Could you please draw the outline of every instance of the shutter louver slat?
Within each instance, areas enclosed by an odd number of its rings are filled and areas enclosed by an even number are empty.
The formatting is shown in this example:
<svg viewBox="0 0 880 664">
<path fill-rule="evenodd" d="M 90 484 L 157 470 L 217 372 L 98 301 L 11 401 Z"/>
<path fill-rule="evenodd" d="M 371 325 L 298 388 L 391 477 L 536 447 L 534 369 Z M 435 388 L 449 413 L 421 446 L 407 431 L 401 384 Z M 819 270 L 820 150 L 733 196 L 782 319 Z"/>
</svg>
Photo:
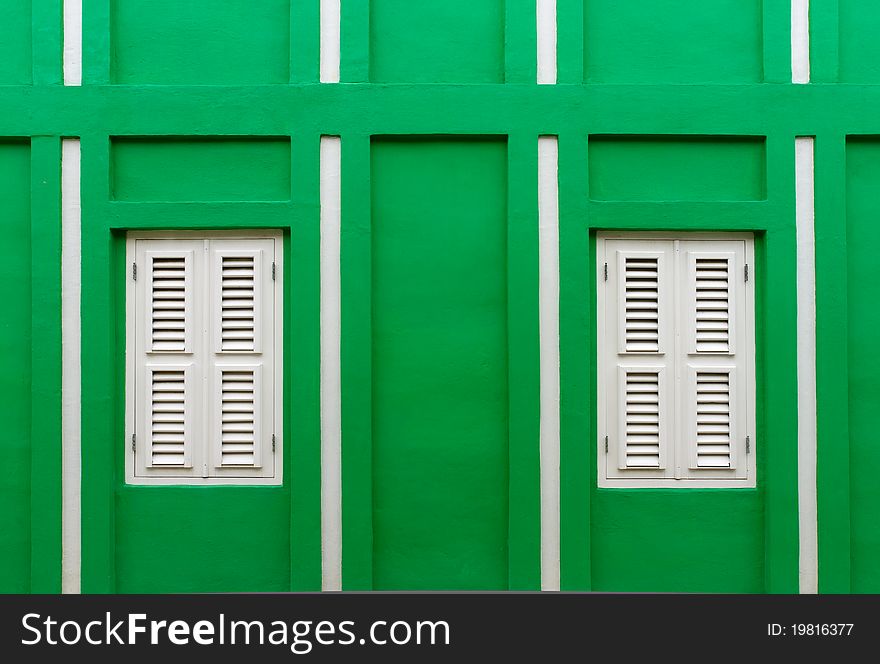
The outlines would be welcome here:
<svg viewBox="0 0 880 664">
<path fill-rule="evenodd" d="M 625 468 L 660 468 L 660 445 L 661 417 L 660 378 L 658 372 L 644 371 L 625 371 L 624 400 L 624 446 Z"/>
<path fill-rule="evenodd" d="M 731 380 L 729 372 L 711 371 L 696 371 L 696 456 L 698 468 L 731 468 Z"/>
<path fill-rule="evenodd" d="M 626 352 L 649 353 L 660 352 L 660 328 L 659 259 L 655 257 L 626 256 L 624 268 L 624 347 Z"/>
<path fill-rule="evenodd" d="M 221 259 L 221 323 L 220 328 L 221 350 L 234 352 L 255 351 L 255 297 L 256 281 L 254 256 L 245 256 L 223 255 Z"/>
<path fill-rule="evenodd" d="M 153 370 L 151 378 L 150 435 L 150 466 L 167 466 L 186 467 L 186 381 L 185 370 L 174 370 Z"/>
<path fill-rule="evenodd" d="M 728 353 L 730 349 L 730 263 L 727 258 L 699 257 L 695 257 L 695 341 L 697 353 Z"/>
<path fill-rule="evenodd" d="M 222 466 L 256 466 L 257 429 L 256 424 L 256 392 L 257 372 L 252 369 L 221 369 L 221 409 L 221 440 L 220 461 Z"/>
</svg>

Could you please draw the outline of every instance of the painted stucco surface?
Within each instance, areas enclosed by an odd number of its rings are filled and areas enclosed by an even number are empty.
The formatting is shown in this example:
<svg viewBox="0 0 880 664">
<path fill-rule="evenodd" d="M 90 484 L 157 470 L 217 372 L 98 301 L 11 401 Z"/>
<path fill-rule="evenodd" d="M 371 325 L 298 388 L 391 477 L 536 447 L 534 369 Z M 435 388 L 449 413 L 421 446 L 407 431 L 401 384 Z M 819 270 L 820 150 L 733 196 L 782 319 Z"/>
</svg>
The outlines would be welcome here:
<svg viewBox="0 0 880 664">
<path fill-rule="evenodd" d="M 584 0 L 585 38 L 584 58 L 585 80 L 589 83 L 634 83 L 657 84 L 706 83 L 757 83 L 763 80 L 762 56 L 762 0 L 716 0 L 710 3 L 697 1 L 657 0 L 647 3 L 636 0 Z"/>
<path fill-rule="evenodd" d="M 507 589 L 508 435 L 506 142 L 492 139 L 379 140 L 371 145 L 373 352 L 373 581 L 375 589 Z"/>
<path fill-rule="evenodd" d="M 31 535 L 30 529 L 31 457 L 31 332 L 31 269 L 30 146 L 27 141 L 0 141 L 0 194 L 6 258 L 0 267 L 0 298 L 4 303 L 4 310 L 0 320 L 0 356 L 3 366 L 0 376 L 0 419 L 3 423 L 2 442 L 4 470 L 0 478 L 0 530 L 1 538 L 0 590 L 8 592 L 25 592 L 29 591 Z"/>
<path fill-rule="evenodd" d="M 857 592 L 880 593 L 880 525 L 877 508 L 880 503 L 880 485 L 873 470 L 880 464 L 880 448 L 876 434 L 877 410 L 880 403 L 880 358 L 876 351 L 877 332 L 880 321 L 877 290 L 870 284 L 876 284 L 879 263 L 875 249 L 880 241 L 880 226 L 877 222 L 880 211 L 880 141 L 874 138 L 868 140 L 850 139 L 847 143 L 846 159 L 847 187 L 847 238 L 850 249 L 847 276 L 849 375 L 849 406 L 852 555 L 852 591 Z"/>
<path fill-rule="evenodd" d="M 0 342 L 6 367 L 0 386 L 6 428 L 0 447 L 14 472 L 0 480 L 0 591 L 60 590 L 60 407 L 59 137 L 82 137 L 83 263 L 83 590 L 94 592 L 125 590 L 317 590 L 321 583 L 318 297 L 318 147 L 321 134 L 342 135 L 343 586 L 349 590 L 388 587 L 539 587 L 536 145 L 539 134 L 559 135 L 562 587 L 571 590 L 698 590 L 795 592 L 798 586 L 796 462 L 794 136 L 816 135 L 816 189 L 820 588 L 823 592 L 876 591 L 878 546 L 872 429 L 876 398 L 872 243 L 879 154 L 871 137 L 880 135 L 880 79 L 871 45 L 880 10 L 857 0 L 811 0 L 812 86 L 790 86 L 790 8 L 787 2 L 627 2 L 558 0 L 558 86 L 535 86 L 535 12 L 531 3 L 454 1 L 429 5 L 388 1 L 343 2 L 341 85 L 318 85 L 318 4 L 309 0 L 215 3 L 84 0 L 84 87 L 61 87 L 61 0 L 4 1 L 0 5 L 6 37 L 0 45 L 0 155 L 3 228 L 10 248 L 2 285 L 9 312 L 0 321 Z M 608 229 L 752 231 L 757 236 L 758 489 L 741 491 L 601 491 L 596 488 L 595 232 Z M 277 228 L 285 230 L 285 486 L 278 488 L 123 486 L 124 231 L 169 228 Z M 416 255 L 421 259 L 409 285 L 468 306 L 467 324 L 488 335 L 506 315 L 507 348 L 494 347 L 480 373 L 496 399 L 507 375 L 507 449 L 500 444 L 501 408 L 487 398 L 472 415 L 487 431 L 467 448 L 446 420 L 429 432 L 403 430 L 389 398 L 411 398 L 403 372 L 380 353 L 395 310 L 409 326 L 433 314 L 426 299 L 404 308 L 401 293 L 382 279 L 402 272 Z M 460 466 L 402 505 L 414 477 L 402 475 L 409 435 L 423 436 L 451 467 L 459 453 L 479 453 L 479 468 Z M 474 289 L 425 268 L 458 268 L 449 248 L 486 251 Z M 437 564 L 440 545 L 460 559 L 471 542 L 480 568 Z M 460 532 L 462 497 L 448 493 L 457 480 L 472 499 L 478 479 L 489 487 L 469 509 Z M 423 362 L 436 360 L 412 332 L 396 351 Z M 480 216 L 467 217 L 446 190 L 465 189 Z M 437 389 L 425 411 L 434 414 L 456 396 Z M 420 454 L 414 467 L 423 479 L 434 471 Z M 467 298 L 487 298 L 481 317 Z M 443 524 L 428 534 L 413 519 Z M 455 339 L 443 335 L 439 349 L 448 353 Z"/>
</svg>

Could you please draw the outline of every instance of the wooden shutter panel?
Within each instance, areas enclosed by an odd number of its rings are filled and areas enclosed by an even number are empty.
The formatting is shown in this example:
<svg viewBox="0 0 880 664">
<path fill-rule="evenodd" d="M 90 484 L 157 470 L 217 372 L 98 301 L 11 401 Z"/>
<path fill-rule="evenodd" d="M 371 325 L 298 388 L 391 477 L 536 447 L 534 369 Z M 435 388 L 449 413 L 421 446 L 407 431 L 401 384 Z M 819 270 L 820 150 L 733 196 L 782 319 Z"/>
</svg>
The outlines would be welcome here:
<svg viewBox="0 0 880 664">
<path fill-rule="evenodd" d="M 681 396 L 681 476 L 692 479 L 745 479 L 748 466 L 745 439 L 748 434 L 750 410 L 754 409 L 748 370 L 754 363 L 752 344 L 746 342 L 750 337 L 745 276 L 746 244 L 744 240 L 680 240 L 683 301 L 679 326 L 684 331 L 685 355 L 679 360 L 684 386 Z"/>
<path fill-rule="evenodd" d="M 199 435 L 198 382 L 200 337 L 198 333 L 197 278 L 204 243 L 194 240 L 140 239 L 135 242 L 134 263 L 129 279 L 133 289 L 129 338 L 135 344 L 126 351 L 133 354 L 134 416 L 134 473 L 139 476 L 176 478 L 198 476 L 200 472 L 198 443 Z"/>
<path fill-rule="evenodd" d="M 273 441 L 275 406 L 274 394 L 275 368 L 275 317 L 272 270 L 276 246 L 274 239 L 213 239 L 210 243 L 211 339 L 211 382 L 209 415 L 211 475 L 219 477 L 271 477 L 274 473 Z"/>
<path fill-rule="evenodd" d="M 604 285 L 600 323 L 602 327 L 601 370 L 603 385 L 600 395 L 604 402 L 608 451 L 600 455 L 608 478 L 665 478 L 674 472 L 670 448 L 674 415 L 670 378 L 671 349 L 669 342 L 675 317 L 670 290 L 673 277 L 673 246 L 671 240 L 615 239 L 605 242 L 603 261 L 608 261 L 607 270 L 601 265 L 602 276 L 608 275 L 608 283 Z"/>
</svg>

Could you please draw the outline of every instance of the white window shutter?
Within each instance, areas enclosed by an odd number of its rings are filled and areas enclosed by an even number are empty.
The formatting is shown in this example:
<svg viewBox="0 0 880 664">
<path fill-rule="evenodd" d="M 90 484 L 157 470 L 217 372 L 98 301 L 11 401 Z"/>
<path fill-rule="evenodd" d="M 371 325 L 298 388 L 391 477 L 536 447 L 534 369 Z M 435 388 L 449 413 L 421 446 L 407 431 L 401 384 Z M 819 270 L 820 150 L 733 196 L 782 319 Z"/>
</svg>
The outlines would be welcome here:
<svg viewBox="0 0 880 664">
<path fill-rule="evenodd" d="M 210 404 L 208 411 L 210 475 L 220 477 L 273 477 L 275 468 L 273 441 L 276 403 L 274 396 L 275 368 L 275 318 L 273 268 L 277 243 L 272 239 L 255 239 L 211 239 L 209 251 L 209 261 L 211 353 L 209 358 Z"/>
<path fill-rule="evenodd" d="M 747 235 L 653 233 L 642 235 L 621 233 L 597 237 L 598 390 L 599 480 L 600 487 L 693 487 L 755 486 L 753 433 L 755 406 L 753 285 L 747 278 L 746 265 L 753 262 L 753 240 Z"/>
<path fill-rule="evenodd" d="M 128 352 L 133 354 L 135 407 L 132 440 L 135 472 L 140 476 L 189 477 L 198 475 L 200 455 L 196 441 L 199 436 L 198 382 L 200 337 L 197 328 L 197 276 L 203 243 L 191 240 L 143 240 L 135 242 L 134 263 L 130 277 L 133 289 L 134 317 L 129 323 L 130 337 L 135 342 Z"/>
<path fill-rule="evenodd" d="M 743 479 L 747 477 L 748 462 L 746 444 L 754 398 L 750 395 L 749 372 L 754 364 L 748 285 L 745 279 L 746 240 L 680 240 L 680 268 L 684 278 L 680 326 L 685 333 L 684 355 L 679 361 L 679 369 L 684 381 L 681 406 L 682 454 L 681 477 L 692 479 Z"/>
<path fill-rule="evenodd" d="M 608 452 L 601 454 L 608 478 L 668 478 L 675 472 L 670 449 L 674 416 L 671 379 L 670 346 L 675 316 L 670 288 L 674 277 L 673 244 L 666 240 L 619 239 L 606 241 L 602 269 L 602 277 L 609 277 L 602 292 L 604 346 L 601 363 L 604 388 L 600 393 L 607 420 Z"/>
</svg>

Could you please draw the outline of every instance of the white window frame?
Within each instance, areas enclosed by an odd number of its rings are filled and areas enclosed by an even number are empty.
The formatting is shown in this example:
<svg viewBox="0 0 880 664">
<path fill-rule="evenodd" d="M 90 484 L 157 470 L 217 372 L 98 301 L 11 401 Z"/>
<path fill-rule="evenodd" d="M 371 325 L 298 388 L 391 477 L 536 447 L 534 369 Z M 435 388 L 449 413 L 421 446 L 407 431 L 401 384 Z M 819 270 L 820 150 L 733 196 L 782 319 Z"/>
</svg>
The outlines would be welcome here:
<svg viewBox="0 0 880 664">
<path fill-rule="evenodd" d="M 599 488 L 755 488 L 757 479 L 756 463 L 755 312 L 754 237 L 753 233 L 703 232 L 603 232 L 596 235 L 597 353 L 597 478 Z M 610 272 L 616 268 L 608 253 L 608 240 L 655 240 L 673 242 L 673 258 L 667 281 L 669 289 L 663 309 L 673 320 L 671 338 L 661 343 L 661 353 L 642 355 L 622 352 L 608 325 L 618 326 L 618 315 L 609 315 L 610 307 L 618 302 L 619 295 L 611 292 Z M 740 241 L 744 243 L 744 262 L 750 273 L 745 281 L 744 266 L 737 266 L 739 287 L 731 291 L 730 298 L 743 298 L 744 323 L 730 330 L 730 353 L 702 353 L 695 362 L 691 349 L 693 333 L 687 314 L 688 248 L 687 242 Z M 662 365 L 669 374 L 667 381 L 672 402 L 673 419 L 665 428 L 668 439 L 666 469 L 619 470 L 619 462 L 622 452 L 618 435 L 620 412 L 609 412 L 614 400 L 609 398 L 609 388 L 620 392 L 619 364 L 648 368 Z M 731 421 L 731 436 L 735 435 L 739 447 L 744 450 L 747 435 L 749 449 L 739 458 L 731 459 L 732 470 L 720 472 L 709 469 L 693 469 L 692 452 L 686 443 L 691 423 L 684 413 L 688 397 L 694 388 L 690 374 L 699 369 L 711 372 L 719 367 L 727 368 L 722 359 L 735 354 L 737 359 L 731 390 L 739 390 L 738 404 L 744 404 L 746 409 L 744 432 Z M 611 366 L 609 343 L 614 344 L 618 362 Z M 668 326 L 661 320 L 660 329 L 661 338 Z M 609 384 L 612 371 L 617 378 L 613 387 Z"/>
<path fill-rule="evenodd" d="M 283 422 L 283 387 L 284 381 L 283 358 L 284 320 L 283 297 L 283 233 L 277 230 L 133 231 L 126 234 L 126 315 L 125 438 L 125 482 L 131 485 L 281 485 L 283 481 L 284 451 Z M 274 317 L 271 366 L 264 365 L 261 371 L 272 371 L 271 427 L 274 434 L 273 470 L 270 477 L 257 470 L 246 468 L 239 473 L 234 469 L 223 469 L 213 476 L 174 474 L 175 467 L 168 472 L 144 472 L 137 455 L 145 451 L 146 435 L 136 431 L 137 396 L 144 387 L 138 385 L 136 335 L 140 335 L 142 344 L 146 341 L 147 327 L 137 325 L 137 311 L 136 286 L 132 268 L 136 261 L 136 243 L 140 240 L 272 240 L 274 244 L 274 281 L 271 293 L 262 293 L 262 306 L 271 305 L 274 309 Z M 198 387 L 191 392 L 193 400 L 198 400 L 203 420 L 198 427 L 203 433 L 194 437 L 193 457 L 210 465 L 215 452 L 207 439 L 215 434 L 218 424 L 212 421 L 214 388 Z M 191 310 L 195 321 L 207 320 L 205 309 L 213 309 L 213 296 L 205 286 L 206 274 L 197 279 L 189 275 L 199 293 Z M 192 338 L 187 338 L 188 344 L 204 347 L 204 354 L 211 355 L 215 349 L 217 329 L 214 321 L 208 321 L 201 330 L 193 329 Z M 214 371 L 224 367 L 223 356 L 228 353 L 218 353 L 217 367 L 204 368 L 193 365 L 193 356 L 181 355 L 179 364 L 188 366 L 201 376 L 206 371 Z M 249 367 L 248 362 L 244 359 L 232 362 L 231 367 Z M 145 278 L 145 266 L 138 265 L 138 281 Z M 204 266 L 209 270 L 214 256 L 205 256 Z M 256 428 L 265 427 L 264 420 L 257 418 Z M 212 384 L 217 381 L 206 378 L 207 383 Z M 265 446 L 258 446 L 265 456 Z M 266 397 L 258 393 L 257 399 Z M 137 448 L 133 449 L 133 439 Z"/>
</svg>

